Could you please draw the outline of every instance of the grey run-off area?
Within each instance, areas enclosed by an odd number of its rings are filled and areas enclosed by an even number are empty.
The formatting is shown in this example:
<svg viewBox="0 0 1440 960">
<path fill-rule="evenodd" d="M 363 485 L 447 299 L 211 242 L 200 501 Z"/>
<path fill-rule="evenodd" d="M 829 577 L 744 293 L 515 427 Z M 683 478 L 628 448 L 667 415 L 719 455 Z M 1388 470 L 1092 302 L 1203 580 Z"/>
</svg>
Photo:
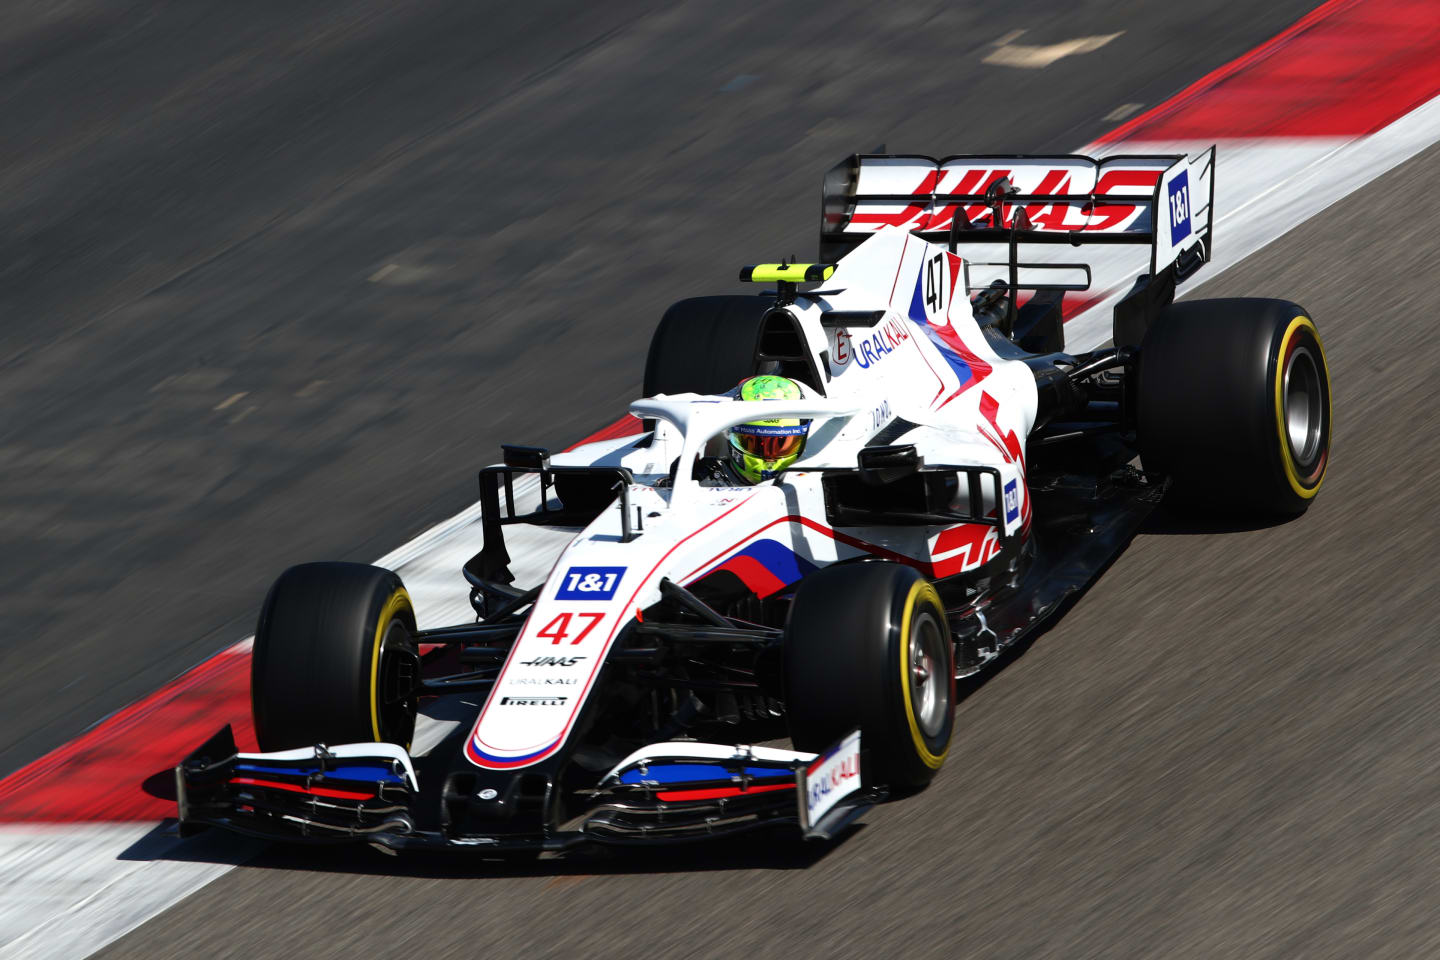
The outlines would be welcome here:
<svg viewBox="0 0 1440 960">
<path fill-rule="evenodd" d="M 100 954 L 107 959 L 204 956 L 243 943 L 242 954 L 344 957 L 378 943 L 411 945 L 435 957 L 470 956 L 475 948 L 542 958 L 634 956 L 813 956 L 894 956 L 1019 958 L 1417 958 L 1440 952 L 1433 907 L 1440 892 L 1440 724 L 1436 516 L 1440 510 L 1440 419 L 1435 412 L 1440 351 L 1428 322 L 1440 200 L 1428 187 L 1440 173 L 1440 146 L 1396 169 L 1362 229 L 1343 233 L 1323 214 L 1198 291 L 1203 297 L 1269 293 L 1305 303 L 1319 319 L 1335 384 L 1335 454 L 1324 492 L 1303 519 L 1266 529 L 1222 531 L 1159 518 L 1059 623 L 959 705 L 956 743 L 940 777 L 924 795 L 871 812 L 861 829 L 829 852 L 780 845 L 771 839 L 506 868 L 402 862 L 376 855 L 275 850 L 227 875 Z"/>
</svg>

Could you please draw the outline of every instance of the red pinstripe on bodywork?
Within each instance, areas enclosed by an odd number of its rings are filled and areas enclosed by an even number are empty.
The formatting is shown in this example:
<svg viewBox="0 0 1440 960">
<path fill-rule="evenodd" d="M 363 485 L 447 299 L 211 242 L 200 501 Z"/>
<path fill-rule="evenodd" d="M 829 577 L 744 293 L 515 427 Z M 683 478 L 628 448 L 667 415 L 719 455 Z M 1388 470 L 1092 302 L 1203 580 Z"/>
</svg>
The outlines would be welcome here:
<svg viewBox="0 0 1440 960">
<path fill-rule="evenodd" d="M 480 746 L 498 749 L 479 738 L 480 724 L 490 709 L 493 698 L 487 699 L 466 740 L 464 751 L 466 758 L 479 767 L 503 769 L 520 765 L 516 758 L 523 753 L 525 766 L 537 762 L 552 754 L 566 739 L 594 683 L 595 678 L 621 625 L 625 622 L 625 611 L 634 608 L 637 595 L 671 555 L 684 544 L 747 503 L 751 497 L 747 496 L 721 514 L 672 545 L 636 585 L 627 601 L 621 605 L 603 645 L 597 653 L 583 689 L 578 696 L 559 738 L 548 744 L 533 744 L 519 750 L 508 750 L 509 756 L 480 754 Z M 520 649 L 524 636 L 523 632 L 511 648 L 497 680 L 497 686 Z"/>
<path fill-rule="evenodd" d="M 746 787 L 733 787 L 667 791 L 658 791 L 656 795 L 660 801 L 678 801 L 715 799 L 794 789 L 795 783 L 785 783 L 781 784 L 757 785 Z"/>
<path fill-rule="evenodd" d="M 367 800 L 376 798 L 375 793 L 370 793 L 315 786 L 308 787 L 295 784 L 249 777 L 233 777 L 228 782 L 235 785 L 260 787 L 335 799 Z"/>
</svg>

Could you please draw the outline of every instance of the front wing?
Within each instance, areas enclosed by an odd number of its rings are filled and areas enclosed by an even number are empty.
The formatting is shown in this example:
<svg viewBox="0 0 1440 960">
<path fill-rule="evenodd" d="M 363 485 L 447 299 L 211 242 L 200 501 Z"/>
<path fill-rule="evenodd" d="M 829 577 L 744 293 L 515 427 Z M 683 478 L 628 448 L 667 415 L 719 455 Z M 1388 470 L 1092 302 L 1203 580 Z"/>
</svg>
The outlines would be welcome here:
<svg viewBox="0 0 1440 960">
<path fill-rule="evenodd" d="M 395 744 L 367 743 L 263 753 L 240 752 L 227 725 L 175 768 L 181 836 L 212 826 L 266 839 L 302 843 L 368 842 L 388 848 L 435 848 L 484 851 L 559 850 L 585 843 L 644 844 L 702 839 L 767 826 L 794 827 L 807 838 L 831 839 L 882 797 L 868 786 L 859 730 L 851 733 L 820 755 L 755 746 L 673 742 L 648 745 L 620 762 L 588 791 L 594 804 L 567 824 L 548 823 L 542 834 L 459 835 L 446 829 L 442 810 L 427 811 L 410 758 Z"/>
</svg>

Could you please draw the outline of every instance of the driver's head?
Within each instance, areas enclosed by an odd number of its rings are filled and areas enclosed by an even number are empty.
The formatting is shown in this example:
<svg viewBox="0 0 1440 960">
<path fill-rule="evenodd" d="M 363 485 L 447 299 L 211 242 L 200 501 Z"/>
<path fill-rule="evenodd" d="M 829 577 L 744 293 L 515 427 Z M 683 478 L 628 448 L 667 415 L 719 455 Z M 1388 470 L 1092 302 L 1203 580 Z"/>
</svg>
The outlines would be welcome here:
<svg viewBox="0 0 1440 960">
<path fill-rule="evenodd" d="M 734 426 L 727 431 L 730 462 L 736 472 L 749 483 L 757 483 L 774 476 L 794 463 L 803 451 L 809 428 L 809 422 L 791 418 L 757 420 Z M 738 386 L 736 396 L 739 401 L 800 400 L 804 396 L 796 382 L 784 377 L 764 375 L 749 378 Z"/>
</svg>

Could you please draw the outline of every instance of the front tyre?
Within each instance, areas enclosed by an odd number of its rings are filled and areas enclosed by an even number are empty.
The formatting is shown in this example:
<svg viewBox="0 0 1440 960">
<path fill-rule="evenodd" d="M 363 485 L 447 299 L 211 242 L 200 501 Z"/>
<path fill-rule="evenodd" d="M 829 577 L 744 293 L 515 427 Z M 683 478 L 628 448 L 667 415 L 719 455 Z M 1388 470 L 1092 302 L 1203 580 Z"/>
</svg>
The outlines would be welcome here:
<svg viewBox="0 0 1440 960">
<path fill-rule="evenodd" d="M 264 752 L 314 745 L 382 741 L 408 747 L 414 732 L 420 663 L 415 642 L 416 624 L 412 603 L 399 577 L 389 570 L 361 564 L 326 562 L 292 566 L 276 580 L 265 600 L 255 634 L 251 685 L 253 714 L 258 742 Z"/>
<path fill-rule="evenodd" d="M 819 753 L 858 727 L 872 782 L 904 793 L 925 787 L 943 764 L 953 732 L 954 679 L 953 646 L 945 614 L 935 588 L 912 568 L 886 561 L 827 566 L 804 580 L 795 595 L 785 633 L 783 652 L 784 689 L 792 739 L 797 750 Z"/>
<path fill-rule="evenodd" d="M 1331 392 L 1327 361 L 1314 323 L 1300 306 L 1286 301 L 1248 298 L 1188 301 L 1169 305 L 1151 326 L 1140 348 L 1137 394 L 1137 439 L 1145 469 L 1170 475 L 1176 499 L 1197 506 L 1282 515 L 1302 513 L 1318 493 L 1328 465 L 1331 430 Z"/>
</svg>

